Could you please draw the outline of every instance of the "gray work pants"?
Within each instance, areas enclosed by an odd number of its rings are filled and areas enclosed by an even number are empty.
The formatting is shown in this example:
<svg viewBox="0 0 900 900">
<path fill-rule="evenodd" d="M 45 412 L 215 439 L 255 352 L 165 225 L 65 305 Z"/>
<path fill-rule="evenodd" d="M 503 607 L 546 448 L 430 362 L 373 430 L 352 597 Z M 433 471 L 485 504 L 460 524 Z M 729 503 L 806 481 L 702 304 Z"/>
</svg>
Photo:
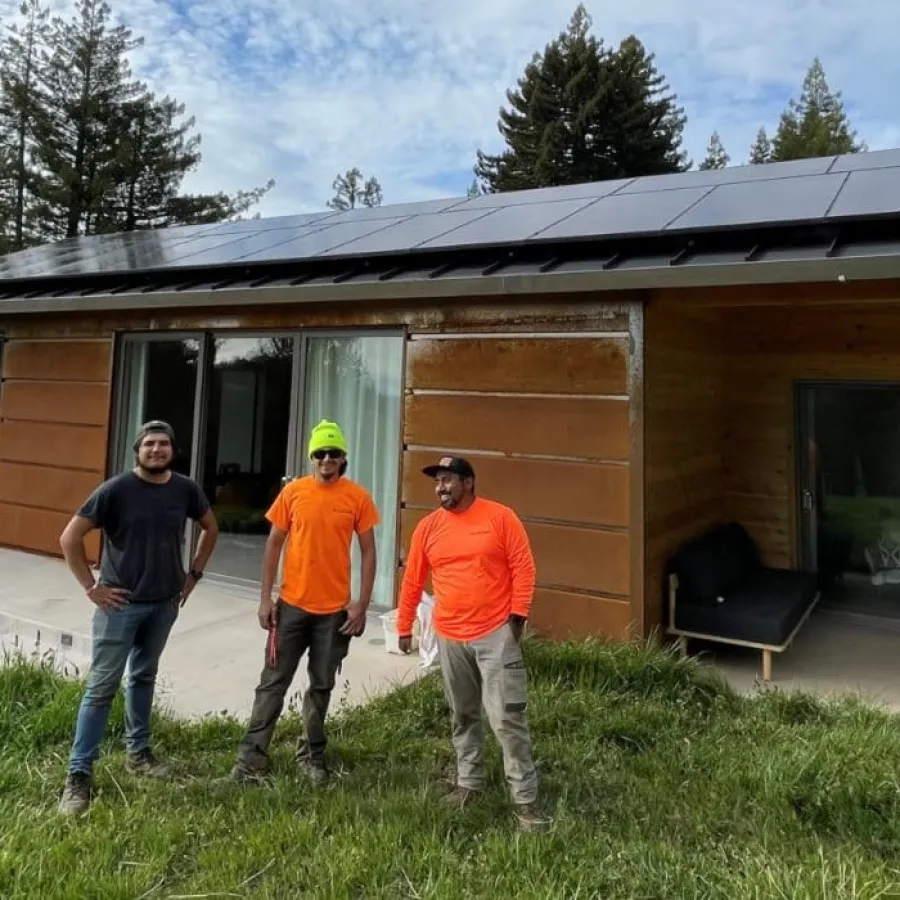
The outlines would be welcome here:
<svg viewBox="0 0 900 900">
<path fill-rule="evenodd" d="M 347 612 L 343 610 L 333 614 L 313 614 L 279 601 L 276 639 L 277 656 L 273 666 L 267 655 L 260 678 L 247 730 L 239 746 L 238 759 L 243 766 L 253 771 L 267 768 L 269 746 L 288 691 L 304 653 L 308 653 L 308 686 L 303 696 L 302 709 L 306 735 L 305 751 L 312 762 L 323 762 L 327 741 L 325 721 L 337 674 L 349 650 L 351 638 L 339 632 L 346 620 Z"/>
<path fill-rule="evenodd" d="M 500 628 L 477 641 L 465 643 L 439 638 L 440 660 L 446 698 L 452 710 L 452 739 L 457 758 L 457 785 L 472 790 L 481 790 L 485 787 L 484 742 L 481 711 L 483 705 L 490 726 L 502 750 L 504 769 L 512 800 L 515 804 L 531 804 L 536 801 L 538 788 L 527 715 L 527 679 L 522 653 L 507 623 Z"/>
</svg>

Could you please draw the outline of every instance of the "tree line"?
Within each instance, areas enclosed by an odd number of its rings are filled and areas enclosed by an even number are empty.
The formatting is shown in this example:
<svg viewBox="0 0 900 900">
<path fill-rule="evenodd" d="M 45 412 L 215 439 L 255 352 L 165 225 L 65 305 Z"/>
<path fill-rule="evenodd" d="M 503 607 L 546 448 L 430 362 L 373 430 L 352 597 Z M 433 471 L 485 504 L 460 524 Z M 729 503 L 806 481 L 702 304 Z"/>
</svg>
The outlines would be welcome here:
<svg viewBox="0 0 900 900">
<path fill-rule="evenodd" d="M 195 121 L 174 97 L 158 96 L 132 74 L 129 54 L 143 42 L 128 28 L 114 24 L 109 0 L 73 0 L 70 16 L 52 15 L 47 0 L 22 0 L 19 21 L 5 26 L 0 49 L 0 254 L 67 237 L 216 222 L 248 215 L 275 183 L 230 193 L 188 194 L 181 189 L 186 176 L 197 169 L 202 159 Z M 612 47 L 592 32 L 592 21 L 584 5 L 579 4 L 565 29 L 532 58 L 499 112 L 498 128 L 505 146 L 497 155 L 477 150 L 470 195 L 684 171 L 694 166 L 682 147 L 687 116 L 652 55 L 634 34 Z M 797 98 L 782 113 L 772 137 L 761 127 L 745 161 L 755 164 L 866 150 L 847 120 L 840 93 L 830 89 L 820 59 L 814 59 Z M 378 179 L 353 168 L 335 178 L 327 206 L 336 210 L 380 206 L 384 196 Z M 712 135 L 700 169 L 722 168 L 732 162 L 717 132 Z"/>
<path fill-rule="evenodd" d="M 654 56 L 633 34 L 613 48 L 591 33 L 592 21 L 584 5 L 580 3 L 565 30 L 530 60 L 515 88 L 507 91 L 507 106 L 500 109 L 498 127 L 506 148 L 494 155 L 478 151 L 470 194 L 563 185 L 598 180 L 682 172 L 694 166 L 681 146 L 687 117 L 664 76 L 657 69 Z M 761 127 L 745 161 L 752 164 L 859 152 L 866 149 L 849 124 L 840 93 L 830 90 L 821 61 L 817 57 L 808 70 L 799 98 L 791 100 L 770 140 L 765 127 Z M 699 169 L 724 168 L 731 160 L 717 132 L 710 137 L 706 157 L 698 164 Z"/>
<path fill-rule="evenodd" d="M 5 26 L 0 52 L 0 252 L 6 253 L 61 238 L 220 221 L 245 215 L 263 198 L 275 182 L 235 193 L 191 194 L 182 191 L 182 181 L 201 164 L 200 137 L 181 103 L 169 96 L 159 97 L 133 75 L 129 62 L 130 53 L 143 42 L 127 28 L 114 25 L 107 0 L 74 0 L 70 16 L 52 15 L 45 0 L 22 0 L 19 21 Z"/>
</svg>

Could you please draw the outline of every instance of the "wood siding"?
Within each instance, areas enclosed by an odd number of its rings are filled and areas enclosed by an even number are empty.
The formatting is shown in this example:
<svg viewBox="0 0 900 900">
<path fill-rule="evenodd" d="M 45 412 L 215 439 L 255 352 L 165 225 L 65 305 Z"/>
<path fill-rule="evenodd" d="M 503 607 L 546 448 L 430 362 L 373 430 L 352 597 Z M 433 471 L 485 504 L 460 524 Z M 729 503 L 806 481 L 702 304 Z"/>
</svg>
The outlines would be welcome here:
<svg viewBox="0 0 900 900">
<path fill-rule="evenodd" d="M 730 415 L 725 465 L 727 506 L 731 514 L 748 525 L 771 565 L 798 565 L 796 481 L 796 433 L 795 388 L 797 381 L 818 380 L 900 382 L 900 287 L 895 305 L 817 306 L 779 310 L 774 328 L 770 309 L 748 309 L 730 311 L 726 319 L 729 348 L 726 371 Z"/>
<path fill-rule="evenodd" d="M 112 339 L 55 340 L 51 329 L 23 338 L 11 327 L 9 341 L 4 346 L 2 380 L 0 391 L 0 545 L 59 555 L 58 537 L 65 524 L 84 499 L 105 477 L 112 348 Z M 89 557 L 96 562 L 100 549 L 96 532 L 88 540 Z"/>
<path fill-rule="evenodd" d="M 681 543 L 721 516 L 723 501 L 723 459 L 725 431 L 723 332 L 719 312 L 651 302 L 644 309 L 644 375 L 645 575 L 645 634 L 663 624 L 664 569 L 667 558 Z"/>
<path fill-rule="evenodd" d="M 102 477 L 106 456 L 110 350 L 115 332 L 177 332 L 403 327 L 416 339 L 407 342 L 404 452 L 401 461 L 401 512 L 397 528 L 404 541 L 417 520 L 435 505 L 430 483 L 418 471 L 439 452 L 466 451 L 478 468 L 480 491 L 514 507 L 524 519 L 537 556 L 540 586 L 534 600 L 534 628 L 557 637 L 599 635 L 626 640 L 642 617 L 643 579 L 635 580 L 634 548 L 639 548 L 642 517 L 629 463 L 635 431 L 629 327 L 641 313 L 633 295 L 535 297 L 512 306 L 509 299 L 433 305 L 362 306 L 358 304 L 274 305 L 242 309 L 27 317 L 6 320 L 12 346 L 18 345 L 9 382 L 15 382 L 9 407 L 17 416 L 2 420 L 0 446 L 0 479 L 18 482 L 4 502 L 23 512 L 0 542 L 56 553 L 56 539 L 76 497 Z M 35 516 L 21 502 L 33 492 L 21 486 L 23 466 L 55 472 L 40 488 L 45 511 Z M 55 404 L 53 389 L 75 380 L 80 383 L 68 404 Z M 38 348 L 49 343 L 67 350 L 52 358 Z"/>
<path fill-rule="evenodd" d="M 767 565 L 797 567 L 799 560 L 797 492 L 796 391 L 798 382 L 818 380 L 900 382 L 900 288 L 856 286 L 845 288 L 798 286 L 788 293 L 779 287 L 655 294 L 645 309 L 645 387 L 646 593 L 648 613 L 662 614 L 664 559 L 681 543 L 712 522 L 733 518 L 745 525 L 759 545 Z M 859 302 L 848 303 L 848 290 L 858 292 Z"/>
<path fill-rule="evenodd" d="M 476 468 L 479 493 L 513 507 L 522 518 L 536 558 L 538 582 L 531 623 L 536 630 L 553 637 L 603 636 L 618 640 L 627 639 L 634 629 L 633 593 L 639 601 L 643 590 L 633 591 L 632 574 L 629 368 L 631 354 L 627 320 L 600 316 L 581 324 L 581 335 L 546 333 L 551 316 L 538 335 L 474 335 L 463 330 L 438 336 L 411 330 L 408 346 L 400 527 L 400 570 L 414 527 L 436 506 L 432 482 L 421 474 L 421 468 L 443 454 L 466 455 Z"/>
</svg>

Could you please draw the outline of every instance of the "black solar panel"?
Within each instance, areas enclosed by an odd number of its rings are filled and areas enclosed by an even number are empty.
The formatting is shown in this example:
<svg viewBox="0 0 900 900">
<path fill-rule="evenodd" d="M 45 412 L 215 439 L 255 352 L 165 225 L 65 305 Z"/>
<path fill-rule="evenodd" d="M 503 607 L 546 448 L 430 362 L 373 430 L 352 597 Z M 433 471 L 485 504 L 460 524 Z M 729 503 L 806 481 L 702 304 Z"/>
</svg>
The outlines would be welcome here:
<svg viewBox="0 0 900 900">
<path fill-rule="evenodd" d="M 831 207 L 828 218 L 839 218 L 900 213 L 900 167 L 860 170 L 854 171 L 845 176 L 846 182 Z"/>
<path fill-rule="evenodd" d="M 277 248 L 283 244 L 294 241 L 301 236 L 313 233 L 309 227 L 295 227 L 277 230 L 266 230 L 238 236 L 234 234 L 213 234 L 210 238 L 190 242 L 166 265 L 169 268 L 216 266 L 226 264 L 252 254 Z"/>
<path fill-rule="evenodd" d="M 666 190 L 693 187 L 710 187 L 722 184 L 733 184 L 825 174 L 832 162 L 833 157 L 789 161 L 775 164 L 747 165 L 702 171 L 698 170 L 682 173 L 653 176 L 637 179 L 619 192 L 623 194 L 638 193 L 648 193 Z"/>
<path fill-rule="evenodd" d="M 425 242 L 438 237 L 489 215 L 488 210 L 473 210 L 471 211 L 434 213 L 411 217 L 391 226 L 369 234 L 351 242 L 335 246 L 323 253 L 330 256 L 340 255 L 353 256 L 402 251 L 415 248 Z"/>
<path fill-rule="evenodd" d="M 354 209 L 333 213 L 329 223 L 337 224 L 349 221 L 357 221 L 371 219 L 382 219 L 442 212 L 453 208 L 464 202 L 466 198 L 456 198 L 396 204 L 378 207 L 358 207 Z"/>
<path fill-rule="evenodd" d="M 667 231 L 720 229 L 741 226 L 815 220 L 824 217 L 847 175 L 838 174 L 790 178 L 771 181 L 738 183 L 718 186 L 699 202 L 669 223 Z"/>
<path fill-rule="evenodd" d="M 417 249 L 432 249 L 513 243 L 521 242 L 597 201 L 590 199 L 579 199 L 510 206 L 489 211 L 477 210 L 479 217 L 452 230 L 417 245 Z M 419 220 L 413 219 L 412 224 Z"/>
<path fill-rule="evenodd" d="M 460 204 L 456 209 L 491 209 L 529 204 L 563 200 L 588 199 L 596 199 L 618 191 L 633 183 L 633 178 L 598 182 L 592 182 L 549 188 L 523 190 L 501 193 L 483 194 L 467 200 Z"/>
<path fill-rule="evenodd" d="M 836 158 L 829 172 L 843 172 L 870 169 L 886 168 L 900 166 L 900 149 L 887 149 L 885 150 L 875 151 L 844 155 Z"/>
<path fill-rule="evenodd" d="M 0 280 L 106 272 L 122 273 L 276 261 L 300 261 L 320 256 L 336 258 L 484 246 L 511 247 L 531 243 L 711 231 L 753 226 L 817 222 L 900 214 L 900 149 L 850 155 L 574 185 L 335 212 L 327 209 L 300 215 L 77 238 L 13 254 L 0 261 Z"/>
<path fill-rule="evenodd" d="M 254 262 L 284 260 L 299 260 L 311 258 L 406 220 L 399 218 L 393 219 L 374 219 L 358 222 L 347 222 L 303 234 L 290 241 L 240 257 L 240 262 Z"/>
<path fill-rule="evenodd" d="M 700 200 L 709 192 L 710 188 L 691 188 L 682 190 L 669 190 L 651 194 L 617 194 L 605 197 L 563 220 L 535 234 L 531 239 L 543 241 L 597 237 L 614 237 L 658 233 L 670 222 Z"/>
</svg>

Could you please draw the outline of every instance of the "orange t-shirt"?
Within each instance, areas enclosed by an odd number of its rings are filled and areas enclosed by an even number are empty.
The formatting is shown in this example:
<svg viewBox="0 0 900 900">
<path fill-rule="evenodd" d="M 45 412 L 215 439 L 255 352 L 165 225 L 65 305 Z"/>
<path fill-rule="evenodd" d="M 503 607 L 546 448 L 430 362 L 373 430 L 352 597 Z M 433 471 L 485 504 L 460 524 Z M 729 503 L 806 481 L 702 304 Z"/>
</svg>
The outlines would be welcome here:
<svg viewBox="0 0 900 900">
<path fill-rule="evenodd" d="M 284 552 L 281 600 L 311 613 L 327 614 L 339 611 L 350 601 L 351 572 L 350 571 L 352 533 L 363 534 L 380 522 L 378 511 L 369 493 L 361 486 L 343 477 L 333 484 L 322 484 L 310 475 L 287 483 L 266 514 L 267 520 L 288 535 Z"/>
<path fill-rule="evenodd" d="M 518 516 L 510 508 L 493 501 L 477 498 L 467 511 L 459 513 L 438 509 L 419 522 L 412 536 L 398 607 L 397 630 L 399 635 L 411 634 L 417 608 L 430 568 L 435 599 L 433 622 L 436 633 L 449 640 L 468 642 L 480 639 L 503 625 L 511 614 L 529 616 L 536 580 L 535 564 L 528 537 Z"/>
</svg>

